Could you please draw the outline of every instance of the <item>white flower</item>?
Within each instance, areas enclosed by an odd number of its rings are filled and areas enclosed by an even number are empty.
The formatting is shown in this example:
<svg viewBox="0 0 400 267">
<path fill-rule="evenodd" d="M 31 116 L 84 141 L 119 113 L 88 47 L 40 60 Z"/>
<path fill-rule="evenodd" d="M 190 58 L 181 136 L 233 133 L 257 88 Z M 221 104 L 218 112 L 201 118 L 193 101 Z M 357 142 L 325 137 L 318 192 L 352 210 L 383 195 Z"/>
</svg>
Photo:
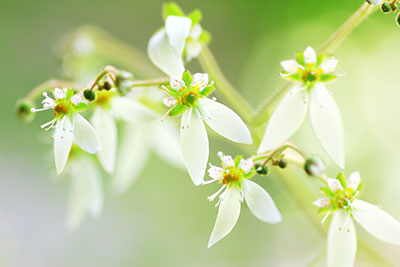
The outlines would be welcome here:
<svg viewBox="0 0 400 267">
<path fill-rule="evenodd" d="M 72 143 L 74 142 L 85 151 L 93 154 L 100 151 L 101 147 L 94 130 L 87 120 L 78 113 L 87 108 L 87 104 L 80 101 L 82 98 L 80 95 L 76 94 L 70 89 L 61 89 L 57 88 L 53 90 L 54 99 L 48 96 L 47 93 L 42 93 L 46 98 L 42 101 L 43 107 L 42 109 L 32 109 L 32 112 L 36 112 L 40 111 L 53 109 L 54 111 L 55 118 L 49 122 L 42 125 L 41 127 L 48 129 L 55 128 L 53 137 L 54 139 L 54 151 L 57 174 L 59 174 L 63 171 L 71 149 Z"/>
<path fill-rule="evenodd" d="M 382 2 L 382 0 L 365 0 L 371 4 L 378 5 L 380 5 Z"/>
<path fill-rule="evenodd" d="M 74 230 L 79 226 L 86 216 L 88 214 L 95 216 L 100 215 L 103 207 L 103 200 L 104 198 L 101 177 L 99 170 L 95 163 L 87 155 L 78 154 L 78 156 L 72 158 L 68 164 L 64 175 L 71 179 L 71 187 L 68 204 L 67 212 L 66 225 L 69 230 Z M 81 151 L 76 153 L 82 153 Z"/>
<path fill-rule="evenodd" d="M 186 60 L 189 61 L 194 58 L 198 57 L 202 49 L 202 44 L 199 40 L 199 36 L 200 37 L 203 30 L 202 29 L 200 25 L 201 24 L 194 24 L 189 34 L 189 38 L 190 37 L 187 41 L 186 46 Z"/>
<path fill-rule="evenodd" d="M 259 219 L 268 223 L 279 223 L 282 219 L 281 215 L 270 195 L 259 185 L 249 180 L 255 173 L 252 160 L 247 160 L 238 158 L 234 161 L 232 160 L 234 165 L 230 165 L 232 157 L 221 155 L 222 167 L 211 166 L 208 172 L 212 180 L 206 181 L 202 184 L 208 184 L 214 182 L 222 183 L 222 186 L 216 193 L 209 197 L 209 200 L 212 201 L 219 196 L 219 200 L 217 204 L 219 208 L 215 224 L 209 240 L 208 247 L 210 247 L 227 235 L 232 230 L 236 223 L 240 214 L 241 202 L 245 199 L 248 206 L 252 213 Z"/>
<path fill-rule="evenodd" d="M 389 243 L 400 245 L 400 223 L 378 206 L 356 199 L 359 196 L 361 188 L 361 181 L 359 173 L 355 171 L 347 180 L 340 174 L 336 180 L 341 186 L 334 182 L 328 182 L 329 191 L 324 191 L 327 197 L 321 198 L 313 203 L 327 213 L 324 219 L 332 212 L 335 212 L 328 232 L 327 249 L 327 259 L 329 267 L 344 266 L 353 266 L 355 258 L 357 245 L 356 231 L 353 223 L 353 219 L 357 222 L 368 232 L 375 237 Z"/>
<path fill-rule="evenodd" d="M 116 155 L 117 137 L 117 129 L 115 120 L 120 119 L 129 123 L 135 123 L 144 120 L 148 120 L 157 116 L 156 114 L 144 105 L 130 97 L 121 97 L 114 91 L 107 91 L 103 90 L 96 93 L 96 98 L 94 102 L 96 105 L 91 121 L 101 144 L 102 150 L 98 152 L 98 158 L 105 171 L 111 174 L 114 172 Z"/>
<path fill-rule="evenodd" d="M 330 80 L 338 76 L 331 73 L 334 69 L 337 63 L 337 59 L 331 58 L 317 65 L 316 54 L 312 48 L 308 47 L 304 53 L 304 66 L 295 61 L 285 61 L 281 63 L 285 71 L 282 75 L 296 79 L 299 77 L 301 84 L 289 91 L 283 98 L 275 110 L 268 123 L 263 140 L 258 150 L 258 153 L 267 151 L 276 148 L 293 135 L 301 125 L 306 115 L 308 109 L 309 113 L 309 117 L 314 131 L 321 144 L 331 158 L 340 168 L 344 169 L 344 132 L 341 117 L 337 106 L 332 96 L 322 83 L 324 79 Z"/>
</svg>

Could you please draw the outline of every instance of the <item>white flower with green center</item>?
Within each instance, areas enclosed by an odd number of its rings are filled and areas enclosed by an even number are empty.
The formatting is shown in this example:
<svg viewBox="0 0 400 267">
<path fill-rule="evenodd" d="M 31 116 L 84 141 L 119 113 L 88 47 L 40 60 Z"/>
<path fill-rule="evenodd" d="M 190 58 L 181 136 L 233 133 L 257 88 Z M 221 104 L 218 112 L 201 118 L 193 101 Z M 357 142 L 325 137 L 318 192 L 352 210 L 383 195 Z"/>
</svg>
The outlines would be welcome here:
<svg viewBox="0 0 400 267">
<path fill-rule="evenodd" d="M 326 213 L 324 220 L 332 213 L 334 214 L 328 233 L 327 248 L 327 259 L 329 267 L 346 266 L 353 266 L 355 258 L 357 245 L 356 231 L 353 223 L 353 219 L 359 223 L 365 230 L 375 237 L 389 243 L 400 245 L 400 223 L 390 215 L 383 211 L 380 207 L 358 199 L 363 186 L 359 173 L 355 172 L 349 176 L 348 180 L 340 173 L 336 179 L 328 179 L 328 187 L 322 188 L 321 191 L 325 196 L 312 203 L 320 208 L 320 212 Z"/>
<path fill-rule="evenodd" d="M 171 77 L 170 85 L 162 87 L 170 97 L 164 98 L 164 104 L 171 108 L 167 114 L 170 116 L 177 116 L 182 114 L 180 136 L 181 134 L 181 148 L 184 161 L 190 176 L 196 186 L 202 183 L 207 165 L 209 154 L 209 146 L 207 132 L 203 120 L 207 123 L 209 127 L 222 136 L 232 141 L 247 144 L 252 144 L 251 135 L 246 125 L 237 114 L 227 107 L 207 97 L 214 89 L 214 85 L 209 83 L 207 74 L 197 73 L 192 76 L 188 71 L 185 71 L 181 77 Z"/>
<path fill-rule="evenodd" d="M 252 213 L 259 219 L 265 222 L 274 224 L 282 221 L 282 217 L 273 200 L 267 192 L 260 186 L 249 179 L 256 174 L 252 159 L 246 160 L 239 156 L 234 159 L 230 156 L 224 155 L 220 152 L 219 155 L 222 162 L 222 168 L 210 165 L 208 172 L 212 180 L 206 181 L 202 184 L 209 184 L 215 182 L 222 184 L 222 186 L 216 193 L 209 197 L 209 200 L 212 201 L 219 196 L 218 204 L 219 208 L 216 220 L 208 245 L 209 248 L 231 232 L 237 221 L 240 214 L 241 202 L 245 199 L 248 206 Z"/>
<path fill-rule="evenodd" d="M 48 129 L 55 128 L 53 137 L 54 139 L 54 152 L 57 174 L 60 174 L 63 170 L 67 161 L 73 141 L 86 152 L 94 154 L 101 150 L 101 146 L 98 140 L 94 130 L 88 121 L 78 113 L 88 108 L 86 103 L 82 102 L 82 96 L 69 89 L 65 89 L 55 88 L 53 92 L 54 99 L 48 96 L 47 93 L 42 93 L 46 98 L 42 101 L 43 107 L 42 109 L 32 109 L 32 112 L 44 111 L 52 109 L 54 112 L 55 118 L 49 122 L 42 125 L 41 127 Z"/>
<path fill-rule="evenodd" d="M 97 91 L 95 100 L 92 102 L 95 107 L 91 121 L 101 144 L 102 150 L 98 152 L 98 158 L 105 171 L 111 174 L 114 172 L 116 155 L 117 139 L 117 133 L 116 120 L 121 120 L 130 123 L 135 123 L 157 117 L 157 114 L 138 101 L 134 100 L 133 98 L 120 96 L 117 91 L 114 89 Z"/>
<path fill-rule="evenodd" d="M 344 169 L 344 135 L 341 117 L 337 106 L 333 98 L 330 93 L 322 83 L 336 79 L 339 76 L 333 73 L 338 61 L 333 57 L 327 58 L 323 55 L 317 55 L 315 51 L 309 46 L 303 53 L 298 53 L 297 60 L 289 60 L 281 62 L 284 71 L 281 75 L 298 83 L 298 85 L 287 93 L 280 102 L 270 119 L 266 129 L 264 137 L 258 151 L 260 153 L 268 151 L 277 147 L 292 136 L 302 124 L 308 109 L 311 123 L 316 136 L 327 153 L 340 168 Z"/>
</svg>

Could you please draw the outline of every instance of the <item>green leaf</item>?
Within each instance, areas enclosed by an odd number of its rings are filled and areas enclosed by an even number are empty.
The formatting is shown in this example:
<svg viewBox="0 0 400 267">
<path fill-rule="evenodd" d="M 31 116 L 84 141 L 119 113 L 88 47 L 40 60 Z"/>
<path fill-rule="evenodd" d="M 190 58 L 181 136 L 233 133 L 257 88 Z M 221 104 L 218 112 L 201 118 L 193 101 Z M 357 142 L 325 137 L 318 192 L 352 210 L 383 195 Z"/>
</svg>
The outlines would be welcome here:
<svg viewBox="0 0 400 267">
<path fill-rule="evenodd" d="M 88 107 L 89 106 L 85 103 L 82 102 L 78 104 L 79 105 L 74 106 L 74 110 L 77 112 L 79 112 L 87 109 Z"/>
<path fill-rule="evenodd" d="M 187 106 L 185 106 L 179 103 L 179 104 L 174 107 L 174 109 L 173 107 L 169 113 L 169 116 L 177 116 L 181 114 L 186 110 Z"/>
<path fill-rule="evenodd" d="M 198 39 L 198 40 L 200 43 L 204 43 L 206 44 L 210 43 L 211 39 L 211 36 L 209 32 L 203 29 L 202 30 L 202 31 Z"/>
<path fill-rule="evenodd" d="M 193 80 L 193 78 L 190 72 L 191 71 L 186 70 L 186 72 L 185 70 L 182 76 L 182 79 L 184 82 L 187 88 L 189 88 Z"/>
<path fill-rule="evenodd" d="M 304 60 L 304 56 L 303 52 L 297 52 L 296 55 L 296 59 L 297 63 L 303 66 L 305 65 Z"/>
<path fill-rule="evenodd" d="M 332 193 L 329 187 L 324 187 L 320 189 L 321 192 L 328 197 L 333 197 L 335 196 L 333 192 Z"/>
<path fill-rule="evenodd" d="M 200 93 L 200 95 L 205 97 L 211 94 L 215 89 L 215 85 L 211 84 L 213 85 L 210 85 L 204 88 Z"/>
<path fill-rule="evenodd" d="M 347 180 L 343 173 L 339 173 L 336 178 L 341 184 L 343 188 L 346 188 L 347 186 Z"/>
<path fill-rule="evenodd" d="M 177 4 L 173 2 L 168 2 L 170 3 L 165 3 L 163 6 L 163 18 L 165 21 L 167 17 L 170 16 L 185 16 L 184 12 L 182 10 Z"/>
<path fill-rule="evenodd" d="M 199 10 L 197 9 L 193 11 L 189 14 L 186 16 L 189 17 L 192 21 L 192 28 L 194 24 L 199 24 L 202 19 L 202 12 Z"/>
<path fill-rule="evenodd" d="M 337 75 L 329 74 L 322 74 L 319 78 L 321 82 L 327 82 L 337 79 L 338 77 Z"/>
</svg>

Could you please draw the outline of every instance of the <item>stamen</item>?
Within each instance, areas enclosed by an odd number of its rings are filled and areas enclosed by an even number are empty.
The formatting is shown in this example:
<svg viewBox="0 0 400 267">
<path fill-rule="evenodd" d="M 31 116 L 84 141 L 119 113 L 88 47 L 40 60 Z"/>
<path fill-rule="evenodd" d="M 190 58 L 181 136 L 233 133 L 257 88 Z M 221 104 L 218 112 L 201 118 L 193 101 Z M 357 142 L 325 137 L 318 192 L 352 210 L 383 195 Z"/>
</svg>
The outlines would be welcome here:
<svg viewBox="0 0 400 267">
<path fill-rule="evenodd" d="M 217 196 L 221 193 L 223 189 L 225 189 L 227 185 L 223 185 L 217 192 L 210 196 L 208 196 L 208 200 L 211 202 L 214 201 Z"/>
<path fill-rule="evenodd" d="M 44 107 L 40 109 L 32 108 L 31 107 L 31 112 L 38 112 L 48 110 L 52 108 L 50 107 Z"/>
<path fill-rule="evenodd" d="M 330 214 L 332 210 L 331 208 L 324 217 L 321 222 L 321 224 L 323 224 Z"/>
</svg>

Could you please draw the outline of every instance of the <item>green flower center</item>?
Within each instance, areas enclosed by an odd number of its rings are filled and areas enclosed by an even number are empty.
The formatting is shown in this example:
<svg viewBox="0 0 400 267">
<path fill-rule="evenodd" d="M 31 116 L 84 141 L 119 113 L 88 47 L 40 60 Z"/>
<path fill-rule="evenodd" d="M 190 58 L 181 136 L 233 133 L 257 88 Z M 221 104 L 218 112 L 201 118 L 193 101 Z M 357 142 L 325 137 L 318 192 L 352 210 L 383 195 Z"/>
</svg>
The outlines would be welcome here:
<svg viewBox="0 0 400 267">
<path fill-rule="evenodd" d="M 64 101 L 59 103 L 54 107 L 54 114 L 56 117 L 61 116 L 62 116 L 69 113 L 72 109 L 72 105 Z"/>
<path fill-rule="evenodd" d="M 181 101 L 182 104 L 188 106 L 192 106 L 197 103 L 198 97 L 199 99 L 199 94 L 197 92 L 193 91 L 189 91 L 182 96 Z"/>
</svg>

